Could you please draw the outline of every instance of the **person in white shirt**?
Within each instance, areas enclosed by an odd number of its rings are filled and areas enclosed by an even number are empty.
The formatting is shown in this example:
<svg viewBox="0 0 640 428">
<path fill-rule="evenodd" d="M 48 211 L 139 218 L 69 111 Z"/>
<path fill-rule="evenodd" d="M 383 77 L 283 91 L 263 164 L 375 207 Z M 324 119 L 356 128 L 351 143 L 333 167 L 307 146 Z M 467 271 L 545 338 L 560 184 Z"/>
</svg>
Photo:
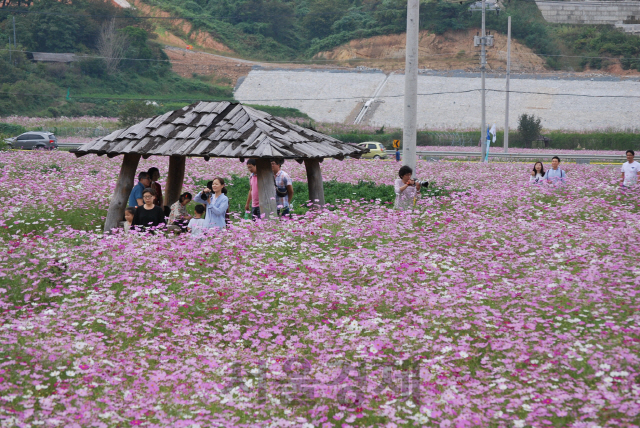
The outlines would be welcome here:
<svg viewBox="0 0 640 428">
<path fill-rule="evenodd" d="M 560 160 L 558 156 L 554 156 L 552 159 L 552 168 L 547 171 L 543 178 L 552 183 L 560 182 L 564 183 L 567 176 L 566 172 L 560 168 L 559 169 Z"/>
<path fill-rule="evenodd" d="M 544 168 L 542 162 L 537 161 L 534 165 L 530 178 L 530 183 L 542 184 L 545 174 Z"/>
<path fill-rule="evenodd" d="M 626 155 L 627 161 L 622 165 L 621 172 L 622 173 L 621 180 L 621 186 L 626 187 L 631 187 L 635 185 L 638 181 L 638 177 L 640 174 L 640 163 L 634 160 L 635 154 L 633 150 L 627 150 Z"/>
<path fill-rule="evenodd" d="M 414 199 L 418 196 L 420 188 L 420 183 L 413 180 L 411 178 L 413 172 L 411 168 L 405 165 L 400 168 L 399 173 L 399 178 L 395 180 L 394 187 L 396 195 L 395 208 L 401 210 L 411 209 L 413 207 Z"/>
<path fill-rule="evenodd" d="M 195 213 L 194 212 L 194 217 L 190 219 L 186 229 L 191 233 L 192 236 L 200 236 L 203 234 L 203 230 L 206 229 L 205 220 L 202 216 L 205 211 L 205 207 L 202 205 L 196 205 L 194 209 Z"/>
</svg>

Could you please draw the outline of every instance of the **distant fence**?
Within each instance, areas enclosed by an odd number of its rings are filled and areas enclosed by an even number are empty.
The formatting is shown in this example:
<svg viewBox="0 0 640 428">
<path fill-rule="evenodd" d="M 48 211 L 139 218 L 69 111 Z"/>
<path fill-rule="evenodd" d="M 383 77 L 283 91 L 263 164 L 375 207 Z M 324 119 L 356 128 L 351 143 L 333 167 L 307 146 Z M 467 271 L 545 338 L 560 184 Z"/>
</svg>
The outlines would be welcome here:
<svg viewBox="0 0 640 428">
<path fill-rule="evenodd" d="M 586 164 L 597 161 L 605 161 L 610 162 L 623 163 L 626 159 L 622 153 L 618 154 L 585 154 L 577 152 L 573 154 L 564 153 L 560 155 L 563 160 L 572 160 L 577 163 Z M 436 160 L 442 158 L 461 158 L 469 160 L 476 159 L 480 160 L 482 156 L 479 151 L 468 152 L 456 151 L 417 151 L 416 154 L 420 159 L 431 160 Z M 505 153 L 498 151 L 489 151 L 489 158 L 495 160 L 525 160 L 529 161 L 542 159 L 550 161 L 555 154 L 551 153 L 544 154 L 540 153 Z M 388 149 L 387 154 L 392 155 L 396 152 Z"/>
<path fill-rule="evenodd" d="M 479 143 L 473 141 L 469 134 L 470 133 L 454 132 L 426 132 L 425 134 L 434 145 L 441 146 L 473 146 Z"/>
</svg>

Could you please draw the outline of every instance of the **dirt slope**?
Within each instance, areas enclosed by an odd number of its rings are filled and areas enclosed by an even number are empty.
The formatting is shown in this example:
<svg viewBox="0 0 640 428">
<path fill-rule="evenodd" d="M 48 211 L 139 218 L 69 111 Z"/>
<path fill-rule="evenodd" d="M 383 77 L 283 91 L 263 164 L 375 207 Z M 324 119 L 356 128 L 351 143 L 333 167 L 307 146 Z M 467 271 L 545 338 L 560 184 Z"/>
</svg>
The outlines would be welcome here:
<svg viewBox="0 0 640 428">
<path fill-rule="evenodd" d="M 255 64 L 250 62 L 207 53 L 171 47 L 167 46 L 164 50 L 171 62 L 173 71 L 183 77 L 190 78 L 196 74 L 200 76 L 206 76 L 210 77 L 212 82 L 221 84 L 234 85 L 240 77 L 246 76 Z"/>
<path fill-rule="evenodd" d="M 172 65 L 173 71 L 182 76 L 188 78 L 193 77 L 195 73 L 199 76 L 210 76 L 212 83 L 236 85 L 238 79 L 247 75 L 254 66 L 258 66 L 264 69 L 324 69 L 328 68 L 335 69 L 348 69 L 349 67 L 334 65 L 299 63 L 270 63 L 240 59 L 232 57 L 181 48 L 166 46 L 164 50 L 171 61 Z"/>
<path fill-rule="evenodd" d="M 464 31 L 450 31 L 442 35 L 436 35 L 427 31 L 420 31 L 419 50 L 419 58 L 420 67 L 439 70 L 468 69 L 478 69 L 480 48 L 473 46 L 473 37 L 479 29 Z M 389 71 L 404 68 L 404 62 L 406 35 L 403 33 L 355 40 L 331 50 L 319 53 L 313 58 L 320 59 L 336 60 L 341 62 L 379 68 Z M 529 48 L 512 39 L 511 48 L 511 65 L 513 71 L 535 71 L 539 72 L 545 70 L 545 61 L 532 52 Z M 494 34 L 494 46 L 487 49 L 487 63 L 490 70 L 506 69 L 506 49 L 507 41 L 505 35 Z"/>
<path fill-rule="evenodd" d="M 233 52 L 230 48 L 212 37 L 210 33 L 197 30 L 194 31 L 191 23 L 186 20 L 180 19 L 162 20 L 162 24 L 170 27 L 170 29 L 159 29 L 157 32 L 161 43 L 180 47 L 184 47 L 188 44 L 196 45 L 201 47 L 220 52 Z M 133 3 L 137 9 L 147 16 L 166 17 L 172 16 L 171 14 L 160 9 L 144 3 L 140 0 L 134 0 Z M 173 34 L 176 32 L 182 33 L 187 36 L 187 41 Z M 174 27 L 177 31 L 171 31 Z"/>
</svg>

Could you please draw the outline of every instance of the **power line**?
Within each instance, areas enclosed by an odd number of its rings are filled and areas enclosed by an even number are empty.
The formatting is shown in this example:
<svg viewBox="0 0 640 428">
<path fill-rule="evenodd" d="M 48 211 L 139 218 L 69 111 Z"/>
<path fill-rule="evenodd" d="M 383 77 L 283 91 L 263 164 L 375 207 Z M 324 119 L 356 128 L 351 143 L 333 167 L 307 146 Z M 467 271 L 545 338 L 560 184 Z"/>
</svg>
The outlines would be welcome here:
<svg viewBox="0 0 640 428">
<path fill-rule="evenodd" d="M 73 98 L 80 99 L 111 100 L 153 101 L 191 101 L 196 100 L 210 102 L 220 102 L 225 101 L 234 102 L 233 100 L 221 99 L 206 100 L 198 97 L 184 98 L 156 98 L 150 97 L 136 98 L 114 97 L 99 97 L 88 95 L 78 95 Z M 280 98 L 258 99 L 246 99 L 241 102 L 245 103 L 271 102 L 284 101 L 322 101 L 345 100 L 365 100 L 369 98 L 365 96 L 358 96 L 356 97 L 338 97 L 316 98 Z M 592 98 L 640 98 L 640 95 L 599 95 L 564 93 L 557 93 L 526 91 L 518 91 L 510 90 L 509 93 L 525 94 L 530 95 L 565 96 Z M 480 89 L 470 89 L 461 91 L 449 91 L 425 93 L 418 93 L 418 96 L 429 96 L 470 93 L 480 91 Z M 0 92 L 0 94 L 19 96 L 62 97 L 64 95 L 42 94 L 35 94 L 19 92 Z M 395 94 L 391 95 L 381 95 L 375 98 L 397 98 L 404 97 L 404 94 Z M 485 91 L 503 93 L 507 92 L 506 90 L 496 89 L 485 89 Z"/>
<path fill-rule="evenodd" d="M 640 95 L 598 95 L 582 94 L 560 93 L 531 92 L 527 91 L 519 91 L 509 90 L 509 93 L 529 94 L 540 95 L 563 96 L 588 97 L 586 98 L 640 98 Z M 496 92 L 507 92 L 506 90 L 486 89 L 487 91 Z"/>
<path fill-rule="evenodd" d="M 601 59 L 607 59 L 628 60 L 640 60 L 640 56 L 638 57 L 631 57 L 627 58 L 623 57 L 619 58 L 620 57 L 614 57 L 592 56 L 585 56 L 569 55 L 565 55 L 557 54 L 559 55 L 539 54 L 535 54 L 535 55 L 547 57 L 555 57 L 576 58 Z"/>
</svg>

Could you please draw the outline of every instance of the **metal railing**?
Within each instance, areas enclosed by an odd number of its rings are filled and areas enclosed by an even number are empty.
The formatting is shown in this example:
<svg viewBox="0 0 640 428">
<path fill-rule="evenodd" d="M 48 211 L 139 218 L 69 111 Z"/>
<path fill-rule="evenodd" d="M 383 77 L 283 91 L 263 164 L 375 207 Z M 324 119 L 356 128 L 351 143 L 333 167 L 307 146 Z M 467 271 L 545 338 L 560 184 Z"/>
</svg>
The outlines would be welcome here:
<svg viewBox="0 0 640 428">
<path fill-rule="evenodd" d="M 478 143 L 472 140 L 470 136 L 466 133 L 456 132 L 426 132 L 427 136 L 434 142 L 439 146 L 472 146 Z"/>
<path fill-rule="evenodd" d="M 558 156 L 563 160 L 573 160 L 579 163 L 589 163 L 592 161 L 614 161 L 622 163 L 626 161 L 626 156 L 622 153 L 618 155 L 598 154 L 586 154 L 582 153 L 570 154 L 565 153 L 561 154 L 517 153 L 496 152 L 489 152 L 489 158 L 493 159 L 524 160 L 551 160 L 554 156 Z M 415 154 L 420 158 L 434 159 L 441 158 L 481 158 L 481 152 L 443 151 L 419 151 Z M 395 151 L 389 150 L 386 152 L 390 155 L 394 155 Z"/>
<path fill-rule="evenodd" d="M 80 146 L 84 144 L 78 143 L 62 143 L 58 142 L 58 147 L 61 148 L 69 148 L 71 149 L 80 147 Z"/>
<path fill-rule="evenodd" d="M 116 129 L 106 128 L 101 126 L 97 127 L 53 127 L 44 126 L 33 129 L 34 131 L 49 132 L 55 134 L 57 138 L 64 137 L 73 137 L 96 138 L 108 135 Z"/>
</svg>

